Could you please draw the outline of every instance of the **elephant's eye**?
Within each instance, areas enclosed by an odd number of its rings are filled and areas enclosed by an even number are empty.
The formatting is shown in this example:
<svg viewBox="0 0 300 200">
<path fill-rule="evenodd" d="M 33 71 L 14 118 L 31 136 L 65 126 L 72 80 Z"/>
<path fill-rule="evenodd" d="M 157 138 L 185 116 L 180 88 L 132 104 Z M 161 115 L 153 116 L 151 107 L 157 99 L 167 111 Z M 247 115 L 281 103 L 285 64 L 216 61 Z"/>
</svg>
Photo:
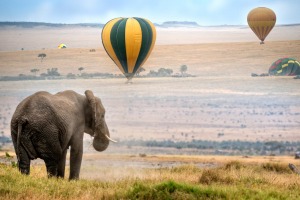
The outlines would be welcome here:
<svg viewBox="0 0 300 200">
<path fill-rule="evenodd" d="M 106 116 L 103 114 L 102 113 L 101 118 L 104 118 Z"/>
</svg>

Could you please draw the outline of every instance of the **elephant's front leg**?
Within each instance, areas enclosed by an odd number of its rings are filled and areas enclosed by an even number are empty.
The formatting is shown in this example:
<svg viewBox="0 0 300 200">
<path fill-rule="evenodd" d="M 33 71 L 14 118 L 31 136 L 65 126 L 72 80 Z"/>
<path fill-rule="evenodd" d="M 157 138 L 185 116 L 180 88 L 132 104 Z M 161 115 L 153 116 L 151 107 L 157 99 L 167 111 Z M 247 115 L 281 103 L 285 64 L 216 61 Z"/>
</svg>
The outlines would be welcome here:
<svg viewBox="0 0 300 200">
<path fill-rule="evenodd" d="M 57 176 L 57 177 L 64 178 L 65 172 L 66 156 L 68 149 L 66 148 L 63 152 L 61 158 L 58 163 Z"/>
<path fill-rule="evenodd" d="M 79 179 L 80 170 L 81 166 L 83 150 L 83 134 L 82 137 L 74 138 L 73 142 L 71 144 L 70 161 L 70 174 L 69 178 L 70 180 L 75 179 Z"/>
<path fill-rule="evenodd" d="M 45 165 L 46 163 L 47 173 L 49 178 L 55 176 L 57 176 L 58 162 L 56 160 L 52 159 L 44 159 Z"/>
</svg>

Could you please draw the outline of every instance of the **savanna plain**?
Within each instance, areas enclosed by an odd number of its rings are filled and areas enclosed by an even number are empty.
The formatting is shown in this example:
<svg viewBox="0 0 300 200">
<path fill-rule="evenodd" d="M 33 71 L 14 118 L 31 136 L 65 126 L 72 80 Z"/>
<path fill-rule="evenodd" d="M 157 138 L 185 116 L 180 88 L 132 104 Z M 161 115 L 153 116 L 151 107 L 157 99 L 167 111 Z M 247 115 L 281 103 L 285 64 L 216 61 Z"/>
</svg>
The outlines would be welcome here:
<svg viewBox="0 0 300 200">
<path fill-rule="evenodd" d="M 297 149 L 292 149 L 290 153 L 280 154 L 280 149 L 266 149 L 262 157 L 254 149 L 240 153 L 229 148 L 225 150 L 192 148 L 187 145 L 196 141 L 222 142 L 227 141 L 235 141 L 270 144 L 278 141 L 278 144 L 300 142 L 300 95 L 299 80 L 292 77 L 252 77 L 251 73 L 267 73 L 269 66 L 279 58 L 288 56 L 300 60 L 300 26 L 276 26 L 268 37 L 264 45 L 261 45 L 249 28 L 236 26 L 188 28 L 158 28 L 156 46 L 144 66 L 145 70 L 128 85 L 125 78 L 82 78 L 83 73 L 101 73 L 120 74 L 118 69 L 106 54 L 101 43 L 101 28 L 60 28 L 38 27 L 31 28 L 5 27 L 0 28 L 0 77 L 32 74 L 31 69 L 39 69 L 38 73 L 46 73 L 47 69 L 56 68 L 61 75 L 75 74 L 75 79 L 11 81 L 0 81 L 0 127 L 1 135 L 10 136 L 10 119 L 16 107 L 21 100 L 37 91 L 44 90 L 54 93 L 70 89 L 82 94 L 89 88 L 101 99 L 106 111 L 106 121 L 113 139 L 119 140 L 117 144 L 111 144 L 106 151 L 100 153 L 93 150 L 90 137 L 86 137 L 80 181 L 74 181 L 47 179 L 46 170 L 41 160 L 34 160 L 30 176 L 22 176 L 15 166 L 16 158 L 11 143 L 2 146 L 0 170 L 0 197 L 6 199 L 300 199 L 300 176 L 292 172 L 288 167 L 288 163 L 293 163 L 299 168 L 299 160 L 294 159 L 294 154 Z M 175 77 L 143 77 L 152 70 L 157 71 L 161 68 L 172 69 Z M 187 73 L 192 77 L 181 77 L 180 68 L 183 64 L 187 66 Z M 181 147 L 152 145 L 168 143 L 185 144 Z M 57 49 L 58 43 L 67 43 L 68 49 Z M 41 52 L 47 55 L 42 61 L 38 56 Z M 85 69 L 79 71 L 80 66 Z"/>
</svg>

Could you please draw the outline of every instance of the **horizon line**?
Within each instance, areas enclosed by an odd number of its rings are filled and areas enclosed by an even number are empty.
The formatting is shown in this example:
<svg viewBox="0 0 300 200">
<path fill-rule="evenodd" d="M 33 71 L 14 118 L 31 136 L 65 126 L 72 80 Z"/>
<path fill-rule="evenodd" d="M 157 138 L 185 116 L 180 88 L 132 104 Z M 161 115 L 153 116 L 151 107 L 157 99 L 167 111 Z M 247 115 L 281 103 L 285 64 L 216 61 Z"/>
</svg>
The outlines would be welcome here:
<svg viewBox="0 0 300 200">
<path fill-rule="evenodd" d="M 36 23 L 44 24 L 63 25 L 104 25 L 107 23 L 95 22 L 81 22 L 73 23 L 55 22 L 51 22 L 33 21 L 0 21 L 0 23 Z M 172 22 L 185 24 L 183 23 L 195 23 L 195 26 L 203 27 L 207 27 L 224 26 L 248 26 L 248 24 L 227 24 L 209 25 L 201 25 L 199 24 L 195 21 L 165 21 L 161 23 L 158 23 L 154 22 L 152 23 L 159 26 L 163 26 L 165 23 Z M 275 26 L 293 26 L 300 25 L 300 22 L 296 23 L 278 24 Z"/>
</svg>

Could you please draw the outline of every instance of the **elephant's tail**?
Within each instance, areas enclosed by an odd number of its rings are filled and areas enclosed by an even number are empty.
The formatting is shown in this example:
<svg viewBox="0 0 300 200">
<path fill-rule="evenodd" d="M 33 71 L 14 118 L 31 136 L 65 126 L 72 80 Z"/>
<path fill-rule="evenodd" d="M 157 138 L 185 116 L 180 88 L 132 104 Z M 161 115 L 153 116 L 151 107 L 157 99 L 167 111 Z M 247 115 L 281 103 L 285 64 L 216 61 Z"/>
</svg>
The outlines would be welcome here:
<svg viewBox="0 0 300 200">
<path fill-rule="evenodd" d="M 26 151 L 29 158 L 32 159 L 36 159 L 38 157 L 28 134 L 24 133 L 23 126 L 27 121 L 28 120 L 21 120 L 18 122 L 17 139 L 17 145 L 16 152 L 19 158 L 21 157 L 20 153 L 21 143 L 21 141 L 23 145 L 22 146 Z"/>
<path fill-rule="evenodd" d="M 23 122 L 19 122 L 18 124 L 17 133 L 17 138 L 16 153 L 19 161 L 21 155 L 18 153 L 20 153 L 19 148 L 20 150 L 20 138 L 22 130 Z"/>
</svg>

